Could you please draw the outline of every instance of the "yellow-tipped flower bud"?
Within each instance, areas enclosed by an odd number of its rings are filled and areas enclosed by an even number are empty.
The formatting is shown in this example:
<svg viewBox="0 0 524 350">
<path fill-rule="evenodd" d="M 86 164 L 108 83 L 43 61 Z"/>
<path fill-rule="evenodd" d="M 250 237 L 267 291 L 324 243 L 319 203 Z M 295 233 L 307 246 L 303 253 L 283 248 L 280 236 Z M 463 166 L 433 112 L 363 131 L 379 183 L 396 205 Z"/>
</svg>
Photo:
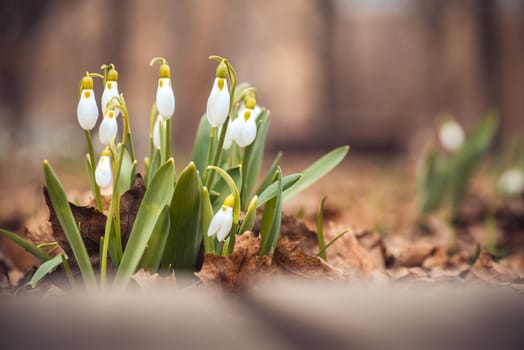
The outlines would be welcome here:
<svg viewBox="0 0 524 350">
<path fill-rule="evenodd" d="M 102 155 L 95 170 L 95 179 L 98 186 L 102 188 L 105 188 L 110 186 L 112 182 L 112 173 L 110 156 L 109 150 L 105 149 Z"/>
<path fill-rule="evenodd" d="M 107 76 L 107 81 L 111 81 L 116 82 L 118 79 L 118 73 L 116 69 L 112 68 L 108 71 Z"/>
<path fill-rule="evenodd" d="M 81 87 L 81 89 L 84 90 L 92 90 L 94 85 L 92 76 L 86 75 L 82 78 Z"/>
<path fill-rule="evenodd" d="M 102 96 L 101 101 L 102 112 L 105 114 L 108 104 L 110 104 L 115 97 L 119 97 L 118 82 L 117 83 L 118 77 L 118 73 L 113 67 L 108 71 L 107 78 Z M 115 108 L 115 117 L 118 117 L 120 110 Z"/>
<path fill-rule="evenodd" d="M 172 87 L 170 76 L 170 69 L 168 63 L 161 63 L 159 70 L 159 78 L 157 90 L 156 99 L 157 109 L 160 115 L 166 120 L 170 119 L 173 115 L 175 110 L 175 98 L 174 93 Z"/>
<path fill-rule="evenodd" d="M 170 78 L 171 76 L 170 72 L 170 68 L 168 64 L 164 63 L 160 65 L 159 70 L 159 77 L 160 79 L 165 78 Z"/>
<path fill-rule="evenodd" d="M 91 130 L 95 125 L 97 121 L 98 117 L 98 107 L 95 98 L 93 87 L 93 79 L 86 74 L 81 81 L 81 90 L 80 97 L 77 108 L 77 119 L 81 127 L 85 130 Z"/>
<path fill-rule="evenodd" d="M 218 66 L 216 70 L 216 77 L 226 79 L 228 74 L 228 72 L 227 65 L 223 62 L 221 62 Z"/>
</svg>

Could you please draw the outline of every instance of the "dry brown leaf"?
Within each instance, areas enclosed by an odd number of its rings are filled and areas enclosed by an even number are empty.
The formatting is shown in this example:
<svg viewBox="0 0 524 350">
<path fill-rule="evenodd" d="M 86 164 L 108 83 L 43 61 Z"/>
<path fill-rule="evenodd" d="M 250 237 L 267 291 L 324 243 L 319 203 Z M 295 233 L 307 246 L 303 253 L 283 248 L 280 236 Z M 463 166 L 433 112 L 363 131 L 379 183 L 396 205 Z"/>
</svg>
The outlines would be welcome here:
<svg viewBox="0 0 524 350">
<path fill-rule="evenodd" d="M 467 280 L 479 280 L 485 282 L 492 283 L 507 282 L 505 283 L 517 282 L 520 278 L 519 274 L 509 267 L 501 264 L 495 261 L 492 255 L 484 251 L 483 250 L 467 276 Z"/>
<path fill-rule="evenodd" d="M 231 256 L 226 257 L 209 254 L 205 254 L 204 261 L 202 268 L 199 272 L 195 274 L 205 285 L 222 287 L 229 290 L 234 290 L 247 285 L 253 279 L 274 271 L 271 265 L 271 260 L 270 256 L 259 257 L 258 254 L 260 250 L 260 239 L 256 237 L 250 232 L 246 231 L 245 233 L 237 237 L 234 250 Z"/>
<path fill-rule="evenodd" d="M 164 277 L 159 275 L 158 273 L 152 274 L 148 271 L 141 269 L 135 273 L 132 278 L 141 288 L 147 290 L 151 290 L 164 287 L 171 288 L 176 286 L 176 279 L 174 274 Z"/>
</svg>

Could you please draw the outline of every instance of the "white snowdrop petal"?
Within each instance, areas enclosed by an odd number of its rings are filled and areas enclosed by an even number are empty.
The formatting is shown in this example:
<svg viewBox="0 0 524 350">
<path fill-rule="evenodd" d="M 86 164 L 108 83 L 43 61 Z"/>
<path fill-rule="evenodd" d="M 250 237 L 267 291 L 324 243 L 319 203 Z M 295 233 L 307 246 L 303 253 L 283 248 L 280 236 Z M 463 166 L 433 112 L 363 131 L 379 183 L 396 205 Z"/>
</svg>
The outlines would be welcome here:
<svg viewBox="0 0 524 350">
<path fill-rule="evenodd" d="M 112 177 L 111 162 L 109 156 L 101 156 L 97 166 L 95 170 L 95 178 L 96 182 L 99 187 L 104 188 L 110 186 L 112 181 Z"/>
<path fill-rule="evenodd" d="M 499 188 L 499 190 L 506 194 L 511 195 L 515 195 L 521 193 L 524 189 L 524 171 L 518 168 L 514 168 L 504 171 L 501 175 L 497 184 Z"/>
<path fill-rule="evenodd" d="M 228 150 L 232 145 L 232 144 L 236 137 L 236 134 L 238 125 L 239 124 L 235 122 L 239 119 L 238 118 L 231 122 L 230 122 L 226 131 L 225 139 L 224 140 L 223 149 Z"/>
<path fill-rule="evenodd" d="M 155 148 L 157 148 L 161 146 L 160 123 L 164 123 L 165 125 L 165 120 L 160 116 L 162 115 L 158 115 L 153 127 L 153 143 Z"/>
<path fill-rule="evenodd" d="M 173 90 L 171 84 L 170 78 L 160 78 L 159 80 L 156 97 L 156 101 L 158 113 L 165 119 L 169 119 L 173 116 L 175 109 L 175 98 Z"/>
<path fill-rule="evenodd" d="M 236 140 L 237 144 L 241 147 L 245 147 L 251 144 L 254 140 L 256 136 L 257 129 L 256 128 L 256 124 L 253 117 L 251 117 L 246 121 L 239 118 L 240 124 L 237 131 L 236 136 Z"/>
<path fill-rule="evenodd" d="M 229 110 L 230 100 L 230 96 L 226 79 L 216 78 L 210 93 L 207 103 L 207 112 L 206 112 L 209 123 L 214 127 L 219 127 L 225 122 Z M 219 81 L 222 80 L 223 84 L 222 89 L 219 88 Z"/>
<path fill-rule="evenodd" d="M 440 127 L 438 135 L 441 144 L 446 150 L 451 151 L 455 151 L 459 149 L 462 145 L 465 137 L 464 132 L 461 126 L 457 122 L 453 121 L 447 121 Z"/>
<path fill-rule="evenodd" d="M 232 208 L 227 206 L 223 206 L 214 216 L 211 221 L 209 227 L 208 232 L 208 236 L 212 236 L 216 235 L 218 240 L 223 241 L 227 236 L 231 230 L 233 217 L 232 216 Z"/>
<path fill-rule="evenodd" d="M 107 105 L 114 97 L 118 97 L 119 95 L 118 86 L 118 82 L 114 81 L 107 81 L 106 85 L 102 94 L 101 100 L 101 104 L 102 112 L 105 113 Z M 116 113 L 115 117 L 119 116 L 120 110 L 116 109 L 115 111 Z"/>
<path fill-rule="evenodd" d="M 118 125 L 115 117 L 104 116 L 99 128 L 99 141 L 104 145 L 110 144 L 112 140 L 116 137 L 118 130 Z M 108 112 L 112 114 L 112 111 Z"/>
<path fill-rule="evenodd" d="M 95 126 L 98 116 L 98 107 L 95 100 L 94 91 L 91 89 L 82 90 L 80 99 L 78 103 L 77 110 L 77 118 L 80 125 L 83 129 L 87 130 L 91 130 Z"/>
</svg>

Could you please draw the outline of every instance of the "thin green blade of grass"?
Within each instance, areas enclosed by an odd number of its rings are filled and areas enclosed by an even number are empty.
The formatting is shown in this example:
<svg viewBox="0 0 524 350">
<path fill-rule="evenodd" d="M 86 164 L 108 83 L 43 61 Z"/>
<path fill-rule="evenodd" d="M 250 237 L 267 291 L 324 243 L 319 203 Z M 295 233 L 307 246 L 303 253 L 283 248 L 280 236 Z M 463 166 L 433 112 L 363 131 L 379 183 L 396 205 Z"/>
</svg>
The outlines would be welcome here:
<svg viewBox="0 0 524 350">
<path fill-rule="evenodd" d="M 45 262 L 52 258 L 40 248 L 45 248 L 45 246 L 40 245 L 38 247 L 15 234 L 3 229 L 0 229 L 0 236 L 3 236 L 11 240 L 31 254 L 38 258 L 40 261 Z"/>
<path fill-rule="evenodd" d="M 326 254 L 326 250 L 339 239 L 349 232 L 349 230 L 347 229 L 341 232 L 337 235 L 327 244 L 325 246 L 322 250 L 321 249 L 317 255 L 322 257 L 322 254 Z M 326 261 L 327 261 L 327 259 L 323 259 Z"/>
<path fill-rule="evenodd" d="M 39 281 L 43 278 L 49 273 L 53 271 L 61 264 L 62 264 L 62 254 L 60 254 L 47 261 L 40 265 L 39 267 L 35 272 L 28 283 L 32 288 L 35 288 Z"/>
<path fill-rule="evenodd" d="M 43 165 L 44 169 L 45 182 L 52 205 L 77 262 L 85 282 L 89 284 L 95 284 L 95 275 L 85 246 L 68 201 L 62 186 L 55 173 L 48 162 L 45 160 Z"/>
<path fill-rule="evenodd" d="M 321 201 L 318 212 L 317 219 L 317 236 L 319 248 L 319 253 L 320 257 L 326 261 L 327 261 L 327 258 L 325 248 L 324 234 L 323 227 L 323 219 L 324 205 L 327 198 L 327 196 L 325 196 Z"/>
</svg>

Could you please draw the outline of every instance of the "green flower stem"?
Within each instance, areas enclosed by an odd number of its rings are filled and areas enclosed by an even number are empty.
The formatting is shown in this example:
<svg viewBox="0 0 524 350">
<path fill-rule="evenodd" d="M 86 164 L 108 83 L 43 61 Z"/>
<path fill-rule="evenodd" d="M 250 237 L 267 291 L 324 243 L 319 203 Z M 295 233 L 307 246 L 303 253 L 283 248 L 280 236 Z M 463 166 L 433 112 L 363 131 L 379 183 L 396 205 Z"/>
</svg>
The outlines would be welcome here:
<svg viewBox="0 0 524 350">
<path fill-rule="evenodd" d="M 156 102 L 152 105 L 150 117 L 149 140 L 149 160 L 152 161 L 155 150 L 153 139 L 154 126 L 156 121 L 157 113 L 157 109 Z"/>
<path fill-rule="evenodd" d="M 166 161 L 171 158 L 171 149 L 172 129 L 172 123 L 171 118 L 167 120 L 166 119 L 165 136 L 165 152 L 166 150 L 165 159 Z"/>
<path fill-rule="evenodd" d="M 107 264 L 108 250 L 110 237 L 113 221 L 113 216 L 118 217 L 118 219 L 115 219 L 116 223 L 120 224 L 119 213 L 120 212 L 115 209 L 119 208 L 119 203 L 120 197 L 118 193 L 118 183 L 120 176 L 121 164 L 122 166 L 125 145 L 122 144 L 120 151 L 117 167 L 113 184 L 113 192 L 111 200 L 110 205 L 108 216 L 106 222 L 105 231 L 104 235 L 100 268 L 100 277 L 101 287 L 104 288 L 106 284 L 107 268 Z M 117 240 L 117 245 L 120 253 L 121 249 L 121 241 L 120 237 L 115 237 Z M 119 235 L 120 231 L 119 227 L 115 227 L 116 235 Z"/>
<path fill-rule="evenodd" d="M 62 261 L 67 278 L 72 288 L 76 288 L 76 282 L 73 275 L 70 265 L 64 253 L 62 253 L 61 256 Z"/>
<path fill-rule="evenodd" d="M 91 135 L 89 130 L 84 130 L 88 146 L 89 154 L 91 165 L 90 172 L 91 170 L 91 175 L 94 180 L 95 174 L 96 162 L 93 145 Z M 103 212 L 102 200 L 99 186 L 93 181 L 91 188 L 93 194 L 95 198 L 97 211 Z"/>
</svg>

